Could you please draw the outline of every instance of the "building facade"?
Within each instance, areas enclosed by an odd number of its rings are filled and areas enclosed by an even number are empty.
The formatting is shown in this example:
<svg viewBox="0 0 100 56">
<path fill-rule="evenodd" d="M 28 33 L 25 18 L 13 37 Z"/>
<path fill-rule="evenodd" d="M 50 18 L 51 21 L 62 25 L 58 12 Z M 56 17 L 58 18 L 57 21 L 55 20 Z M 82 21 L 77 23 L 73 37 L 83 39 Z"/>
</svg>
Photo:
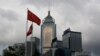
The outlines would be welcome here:
<svg viewBox="0 0 100 56">
<path fill-rule="evenodd" d="M 42 45 L 41 50 L 42 54 L 47 52 L 47 50 L 48 52 L 51 47 L 52 40 L 56 37 L 56 27 L 55 20 L 51 17 L 50 12 L 51 11 L 48 11 L 48 15 L 44 20 L 41 26 L 41 47 Z"/>
<path fill-rule="evenodd" d="M 37 51 L 39 52 L 39 47 L 40 39 L 36 37 L 31 37 L 29 42 L 28 40 L 27 43 L 27 49 L 26 47 L 27 51 L 27 56 L 31 56 L 31 54 L 34 55 L 36 50 Z"/>
<path fill-rule="evenodd" d="M 62 41 L 58 40 L 57 41 L 57 37 L 52 40 L 52 45 L 51 43 L 53 49 L 54 48 L 59 48 L 64 47 L 61 45 L 63 45 Z"/>
<path fill-rule="evenodd" d="M 68 29 L 64 31 L 63 38 L 63 47 L 69 48 L 72 52 L 81 51 L 82 51 L 82 45 L 81 32 L 70 31 L 70 29 Z"/>
</svg>

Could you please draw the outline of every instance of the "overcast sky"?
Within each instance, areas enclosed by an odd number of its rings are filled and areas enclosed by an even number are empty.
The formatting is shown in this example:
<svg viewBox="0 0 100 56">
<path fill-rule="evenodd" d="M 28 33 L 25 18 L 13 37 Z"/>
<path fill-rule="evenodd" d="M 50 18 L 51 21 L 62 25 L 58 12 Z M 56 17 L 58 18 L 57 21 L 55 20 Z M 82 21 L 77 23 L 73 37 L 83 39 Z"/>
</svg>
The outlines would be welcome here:
<svg viewBox="0 0 100 56">
<path fill-rule="evenodd" d="M 60 41 L 62 38 L 63 31 L 70 27 L 72 31 L 75 31 L 82 32 L 82 36 L 83 48 L 85 51 L 90 51 L 92 55 L 93 56 L 100 56 L 100 28 L 99 30 L 100 26 L 100 0 L 51 0 L 51 14 L 53 18 L 54 18 L 57 25 L 57 36 Z M 25 42 L 26 25 L 27 13 L 27 8 L 28 8 L 37 15 L 41 18 L 42 21 L 47 15 L 48 9 L 48 1 L 50 0 L 0 0 L 0 54 L 1 54 L 3 49 L 7 47 L 9 45 L 13 45 L 14 43 Z M 34 36 L 40 37 L 40 26 L 37 26 L 35 23 L 34 25 Z"/>
</svg>

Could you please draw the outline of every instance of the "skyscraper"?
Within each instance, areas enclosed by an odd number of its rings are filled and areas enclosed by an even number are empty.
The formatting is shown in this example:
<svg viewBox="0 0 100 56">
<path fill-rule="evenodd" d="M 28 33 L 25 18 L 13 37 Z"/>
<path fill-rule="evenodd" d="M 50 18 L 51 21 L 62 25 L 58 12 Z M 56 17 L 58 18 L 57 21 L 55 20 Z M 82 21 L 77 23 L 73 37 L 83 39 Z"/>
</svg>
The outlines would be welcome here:
<svg viewBox="0 0 100 56">
<path fill-rule="evenodd" d="M 31 45 L 32 49 L 33 50 L 31 50 L 33 55 L 34 53 L 35 55 L 35 51 L 36 51 L 40 52 L 39 51 L 40 39 L 37 37 L 32 37 L 29 39 L 33 42 L 31 42 L 32 46 Z"/>
<path fill-rule="evenodd" d="M 27 47 L 26 45 L 27 49 L 26 47 L 27 51 L 27 56 L 31 56 L 31 54 L 34 55 L 36 50 L 37 51 L 39 52 L 39 45 L 40 39 L 37 37 L 31 37 L 29 42 L 28 40 L 27 43 Z"/>
<path fill-rule="evenodd" d="M 72 31 L 69 29 L 68 29 L 64 31 L 63 38 L 63 47 L 69 48 L 72 52 L 81 51 L 82 51 L 82 45 L 81 32 L 78 32 Z"/>
<path fill-rule="evenodd" d="M 53 39 L 52 42 L 52 48 L 59 48 L 63 47 L 62 44 L 63 46 L 62 41 L 58 40 L 57 41 L 57 37 Z"/>
<path fill-rule="evenodd" d="M 56 27 L 55 20 L 51 17 L 50 12 L 51 11 L 48 11 L 48 15 L 44 20 L 41 26 L 41 47 L 42 45 L 41 51 L 44 51 L 41 53 L 46 53 L 51 47 L 52 40 L 55 38 L 56 38 Z"/>
</svg>

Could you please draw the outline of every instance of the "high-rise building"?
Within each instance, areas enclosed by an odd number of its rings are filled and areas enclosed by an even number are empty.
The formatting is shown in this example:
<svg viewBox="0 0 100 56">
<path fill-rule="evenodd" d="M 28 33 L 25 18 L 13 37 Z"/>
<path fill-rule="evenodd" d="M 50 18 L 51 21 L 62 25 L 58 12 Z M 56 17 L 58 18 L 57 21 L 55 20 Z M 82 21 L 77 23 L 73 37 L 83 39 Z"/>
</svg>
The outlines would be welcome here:
<svg viewBox="0 0 100 56">
<path fill-rule="evenodd" d="M 35 52 L 35 51 L 39 51 L 39 47 L 40 39 L 36 37 L 31 37 L 29 42 L 28 40 L 27 43 L 27 56 L 31 56 L 31 52 L 34 56 Z"/>
<path fill-rule="evenodd" d="M 31 42 L 29 41 L 27 41 L 26 52 L 27 50 L 26 55 L 27 56 L 31 56 Z"/>
<path fill-rule="evenodd" d="M 78 32 L 72 31 L 69 29 L 68 29 L 64 31 L 63 38 L 63 47 L 69 48 L 72 52 L 81 51 L 82 51 L 82 45 L 81 32 Z"/>
<path fill-rule="evenodd" d="M 51 50 L 52 50 L 51 54 L 52 52 L 52 56 L 55 56 L 55 53 L 58 48 L 62 48 L 62 41 L 57 40 L 57 37 L 52 40 L 52 45 L 51 43 L 52 47 Z"/>
<path fill-rule="evenodd" d="M 54 38 L 52 41 L 52 48 L 59 48 L 64 47 L 61 45 L 63 45 L 62 41 L 58 40 L 56 39 L 58 38 Z"/>
<path fill-rule="evenodd" d="M 41 47 L 42 45 L 41 52 L 42 50 L 44 54 L 45 52 L 46 54 L 47 50 L 48 52 L 51 47 L 51 44 L 53 39 L 56 38 L 56 26 L 55 21 L 50 14 L 50 11 L 48 11 L 48 15 L 44 20 L 41 26 Z"/>
<path fill-rule="evenodd" d="M 35 47 L 39 50 L 40 43 L 40 39 L 36 37 L 32 37 L 31 36 L 30 41 L 32 41 L 34 47 L 35 44 Z"/>
</svg>

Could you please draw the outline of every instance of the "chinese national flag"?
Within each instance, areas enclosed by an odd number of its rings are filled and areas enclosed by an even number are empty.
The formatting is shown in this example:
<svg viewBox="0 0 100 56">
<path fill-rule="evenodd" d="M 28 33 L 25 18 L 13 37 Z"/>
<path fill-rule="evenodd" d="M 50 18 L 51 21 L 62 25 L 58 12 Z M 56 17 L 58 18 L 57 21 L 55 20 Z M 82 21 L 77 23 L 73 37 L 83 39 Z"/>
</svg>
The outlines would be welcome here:
<svg viewBox="0 0 100 56">
<path fill-rule="evenodd" d="M 34 22 L 38 25 L 40 25 L 41 21 L 39 18 L 40 17 L 38 17 L 33 13 L 29 10 L 28 11 L 27 20 Z"/>
<path fill-rule="evenodd" d="M 27 33 L 27 35 L 28 37 L 31 33 L 32 35 L 33 25 L 32 23 Z"/>
</svg>

